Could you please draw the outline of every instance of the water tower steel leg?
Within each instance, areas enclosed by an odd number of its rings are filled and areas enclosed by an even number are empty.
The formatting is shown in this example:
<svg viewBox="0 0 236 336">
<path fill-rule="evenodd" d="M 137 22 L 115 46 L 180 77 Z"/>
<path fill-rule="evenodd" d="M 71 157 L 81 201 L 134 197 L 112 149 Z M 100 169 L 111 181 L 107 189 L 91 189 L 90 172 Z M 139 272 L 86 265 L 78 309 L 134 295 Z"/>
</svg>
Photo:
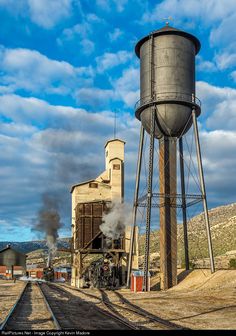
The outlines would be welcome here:
<svg viewBox="0 0 236 336">
<path fill-rule="evenodd" d="M 211 236 L 209 220 L 208 209 L 206 195 L 204 178 L 203 171 L 201 153 L 199 140 L 199 136 L 197 123 L 196 112 L 193 108 L 192 113 L 193 123 L 195 140 L 196 144 L 196 148 L 198 165 L 199 174 L 200 178 L 200 182 L 201 190 L 203 198 L 203 203 L 204 211 L 206 226 L 207 237 L 208 243 L 208 247 L 210 260 L 211 272 L 214 273 L 215 271 L 214 260 L 212 246 Z"/>
<path fill-rule="evenodd" d="M 183 145 L 182 136 L 179 140 L 179 144 L 180 164 L 180 170 L 181 184 L 182 204 L 183 227 L 184 237 L 185 260 L 185 269 L 188 270 L 189 270 L 189 262 L 188 243 L 188 238 L 187 225 L 186 206 L 185 186 L 185 182 L 184 175 L 185 177 L 184 170 L 184 164 L 183 149 Z"/>
<path fill-rule="evenodd" d="M 155 122 L 155 107 L 152 107 L 151 111 L 150 136 L 149 158 L 148 183 L 147 188 L 147 196 L 146 217 L 146 229 L 145 246 L 144 267 L 144 275 L 143 290 L 148 292 L 149 288 L 149 283 L 148 279 L 149 275 L 149 263 L 150 241 L 150 225 L 151 219 L 152 197 L 152 190 L 153 172 L 154 150 L 154 144 Z"/>
<path fill-rule="evenodd" d="M 128 261 L 127 276 L 127 287 L 129 287 L 130 283 L 130 279 L 132 267 L 134 244 L 136 229 L 136 220 L 137 214 L 138 200 L 139 192 L 140 178 L 142 159 L 143 152 L 144 134 L 144 129 L 142 125 L 141 124 L 140 132 L 140 136 L 139 147 L 136 174 L 135 190 L 134 197 L 133 210 L 133 214 L 132 223 L 133 225 L 131 229 L 130 244 L 130 248 Z"/>
</svg>

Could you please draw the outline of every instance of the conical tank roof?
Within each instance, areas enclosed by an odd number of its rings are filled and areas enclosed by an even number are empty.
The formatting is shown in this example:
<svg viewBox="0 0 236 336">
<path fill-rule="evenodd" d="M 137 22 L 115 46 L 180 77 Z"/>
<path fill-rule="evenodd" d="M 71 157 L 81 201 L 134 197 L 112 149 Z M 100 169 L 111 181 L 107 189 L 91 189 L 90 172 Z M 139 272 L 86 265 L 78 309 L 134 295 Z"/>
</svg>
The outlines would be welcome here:
<svg viewBox="0 0 236 336">
<path fill-rule="evenodd" d="M 157 30 L 153 31 L 148 35 L 143 38 L 136 44 L 135 48 L 135 52 L 138 57 L 140 57 L 140 49 L 143 43 L 147 41 L 150 37 L 150 36 L 154 36 L 154 37 L 162 35 L 177 35 L 182 36 L 189 39 L 194 43 L 196 51 L 196 55 L 198 53 L 201 47 L 200 41 L 193 35 L 175 28 L 168 25 L 165 26 Z"/>
</svg>

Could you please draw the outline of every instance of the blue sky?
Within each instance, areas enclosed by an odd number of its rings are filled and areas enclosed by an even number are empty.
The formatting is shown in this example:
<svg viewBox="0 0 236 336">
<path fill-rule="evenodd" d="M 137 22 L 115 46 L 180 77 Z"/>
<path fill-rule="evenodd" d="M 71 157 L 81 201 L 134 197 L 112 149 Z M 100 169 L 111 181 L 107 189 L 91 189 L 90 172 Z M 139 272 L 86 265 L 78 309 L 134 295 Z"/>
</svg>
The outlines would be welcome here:
<svg viewBox="0 0 236 336">
<path fill-rule="evenodd" d="M 236 69 L 236 45 L 235 36 L 236 4 L 235 0 L 166 0 L 162 1 L 128 0 L 0 0 L 0 147 L 1 157 L 0 180 L 0 240 L 30 240 L 38 237 L 32 230 L 41 202 L 42 193 L 50 191 L 59 196 L 61 213 L 64 226 L 60 232 L 60 236 L 68 236 L 70 232 L 70 196 L 69 189 L 72 184 L 98 175 L 104 169 L 103 147 L 106 140 L 113 137 L 114 112 L 117 114 L 117 136 L 126 141 L 126 198 L 128 202 L 132 200 L 140 123 L 134 117 L 134 104 L 139 98 L 139 62 L 134 52 L 136 42 L 151 31 L 162 27 L 166 21 L 162 19 L 169 16 L 173 18 L 171 25 L 194 34 L 200 39 L 202 47 L 197 59 L 197 96 L 202 100 L 202 114 L 199 120 L 200 132 L 207 189 L 210 207 L 236 202 L 235 192 L 236 180 L 235 170 L 236 162 Z"/>
</svg>

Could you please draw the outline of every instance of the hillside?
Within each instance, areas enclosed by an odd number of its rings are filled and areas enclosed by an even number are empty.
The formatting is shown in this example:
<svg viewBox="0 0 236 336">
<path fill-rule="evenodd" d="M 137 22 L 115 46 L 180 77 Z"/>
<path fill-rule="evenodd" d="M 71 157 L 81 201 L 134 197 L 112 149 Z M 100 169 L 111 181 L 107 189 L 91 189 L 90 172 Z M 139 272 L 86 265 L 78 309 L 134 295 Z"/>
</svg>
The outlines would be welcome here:
<svg viewBox="0 0 236 336">
<path fill-rule="evenodd" d="M 230 259 L 236 259 L 236 203 L 218 207 L 210 210 L 209 213 L 213 247 L 216 265 L 217 268 L 228 268 Z M 193 218 L 188 223 L 189 247 L 189 253 L 191 264 L 200 267 L 209 266 L 208 251 L 204 217 L 203 212 Z M 0 242 L 0 249 L 4 248 L 9 243 L 10 243 L 12 247 L 28 255 L 27 264 L 37 264 L 41 265 L 45 264 L 47 256 L 47 248 L 46 241 L 39 241 L 26 242 Z M 151 233 L 150 246 L 150 260 L 152 268 L 157 268 L 159 265 L 159 232 L 158 230 Z M 178 236 L 178 267 L 184 267 L 183 231 L 183 227 L 180 223 L 177 228 Z M 54 265 L 69 265 L 71 261 L 71 254 L 62 251 L 58 251 L 54 260 Z M 60 238 L 58 241 L 58 249 L 70 249 L 70 238 Z M 145 235 L 141 234 L 139 240 L 140 244 L 139 248 L 140 260 L 140 266 L 142 266 L 143 260 Z"/>
<path fill-rule="evenodd" d="M 28 253 L 27 256 L 27 266 L 33 265 L 39 267 L 44 267 L 47 265 L 47 261 L 48 255 L 47 250 L 40 249 Z M 71 264 L 71 253 L 58 250 L 55 255 L 52 261 L 52 263 L 54 267 L 61 266 L 70 266 Z"/>
<path fill-rule="evenodd" d="M 46 241 L 44 240 L 37 240 L 33 241 L 19 242 L 0 241 L 0 250 L 6 247 L 7 244 L 10 244 L 12 247 L 13 248 L 19 251 L 19 252 L 26 253 L 26 254 L 33 251 L 41 249 L 47 249 Z M 57 246 L 60 250 L 60 248 L 64 248 L 66 249 L 70 248 L 70 243 L 71 239 L 69 238 L 58 238 L 57 241 Z"/>
<path fill-rule="evenodd" d="M 211 229 L 213 249 L 217 268 L 228 268 L 229 259 L 236 258 L 236 203 L 219 207 L 209 210 L 209 216 Z M 192 218 L 188 223 L 189 253 L 191 263 L 197 266 L 209 266 L 208 253 L 204 215 L 202 213 Z M 150 241 L 151 263 L 152 267 L 158 267 L 159 251 L 159 230 L 152 232 Z M 183 227 L 184 226 L 179 223 L 177 232 L 178 236 L 178 265 L 183 267 L 184 263 Z M 142 264 L 144 251 L 145 234 L 140 235 L 140 261 Z"/>
</svg>

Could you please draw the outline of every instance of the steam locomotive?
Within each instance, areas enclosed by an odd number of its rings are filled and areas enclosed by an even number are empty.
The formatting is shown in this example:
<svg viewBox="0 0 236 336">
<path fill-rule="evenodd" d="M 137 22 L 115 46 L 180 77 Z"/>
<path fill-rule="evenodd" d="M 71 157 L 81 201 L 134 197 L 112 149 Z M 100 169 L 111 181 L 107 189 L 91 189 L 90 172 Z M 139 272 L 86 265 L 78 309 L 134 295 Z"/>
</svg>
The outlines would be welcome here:
<svg viewBox="0 0 236 336">
<path fill-rule="evenodd" d="M 120 282 L 120 275 L 119 266 L 117 266 L 110 260 L 106 258 L 101 258 L 91 263 L 84 274 L 83 278 L 84 280 L 84 287 L 93 287 L 97 288 L 114 289 L 119 286 Z"/>
<path fill-rule="evenodd" d="M 47 281 L 53 281 L 54 279 L 54 271 L 53 267 L 49 266 L 44 268 L 43 269 L 43 279 Z"/>
</svg>

